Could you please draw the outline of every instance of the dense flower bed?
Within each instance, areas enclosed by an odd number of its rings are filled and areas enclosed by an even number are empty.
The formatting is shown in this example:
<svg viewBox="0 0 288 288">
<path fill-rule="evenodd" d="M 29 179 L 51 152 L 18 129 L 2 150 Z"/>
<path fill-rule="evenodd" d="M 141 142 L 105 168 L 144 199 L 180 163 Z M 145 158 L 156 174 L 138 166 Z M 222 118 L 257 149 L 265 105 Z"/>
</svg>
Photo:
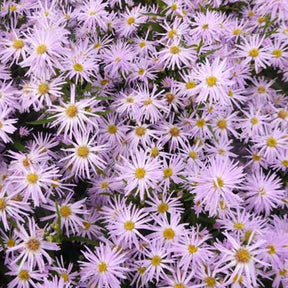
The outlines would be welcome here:
<svg viewBox="0 0 288 288">
<path fill-rule="evenodd" d="M 287 216 L 288 190 L 288 0 L 223 0 L 159 0 L 155 1 L 119 0 L 5 0 L 0 2 L 0 188 L 0 287 L 91 288 L 143 287 L 188 288 L 225 288 L 288 287 L 288 220 Z"/>
</svg>

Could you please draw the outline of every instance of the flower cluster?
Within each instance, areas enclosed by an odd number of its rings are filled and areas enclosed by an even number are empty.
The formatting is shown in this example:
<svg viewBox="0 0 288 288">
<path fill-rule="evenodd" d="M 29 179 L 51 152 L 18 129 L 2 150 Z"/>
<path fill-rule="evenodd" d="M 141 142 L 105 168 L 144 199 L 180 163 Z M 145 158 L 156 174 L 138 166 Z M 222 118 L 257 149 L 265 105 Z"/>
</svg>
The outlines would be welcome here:
<svg viewBox="0 0 288 288">
<path fill-rule="evenodd" d="M 118 0 L 5 0 L 0 2 L 0 264 L 0 286 L 26 288 L 118 288 L 122 287 L 201 288 L 225 288 L 288 287 L 288 24 L 288 0 L 267 1 L 199 0 L 122 1 Z"/>
</svg>

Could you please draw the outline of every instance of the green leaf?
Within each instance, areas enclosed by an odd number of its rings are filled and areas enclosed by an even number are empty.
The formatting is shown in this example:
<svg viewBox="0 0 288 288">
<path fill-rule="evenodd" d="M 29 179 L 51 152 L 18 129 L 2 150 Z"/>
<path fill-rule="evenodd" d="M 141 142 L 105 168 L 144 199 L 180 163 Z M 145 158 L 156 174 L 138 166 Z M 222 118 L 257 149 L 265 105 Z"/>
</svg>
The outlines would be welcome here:
<svg viewBox="0 0 288 288">
<path fill-rule="evenodd" d="M 73 236 L 66 237 L 62 240 L 71 242 L 74 241 L 75 241 L 88 244 L 90 245 L 99 246 L 99 241 L 90 239 L 85 237 L 72 235 Z"/>
<path fill-rule="evenodd" d="M 26 124 L 33 125 L 41 125 L 53 122 L 56 118 L 55 117 L 51 117 L 49 118 L 45 118 L 34 121 L 26 122 Z"/>
<path fill-rule="evenodd" d="M 26 147 L 21 143 L 17 141 L 13 142 L 14 149 L 15 148 L 19 151 L 26 152 Z"/>
<path fill-rule="evenodd" d="M 112 112 L 114 112 L 114 110 L 109 110 L 108 108 L 108 110 L 96 112 L 93 113 L 100 116 L 104 116 Z"/>
</svg>

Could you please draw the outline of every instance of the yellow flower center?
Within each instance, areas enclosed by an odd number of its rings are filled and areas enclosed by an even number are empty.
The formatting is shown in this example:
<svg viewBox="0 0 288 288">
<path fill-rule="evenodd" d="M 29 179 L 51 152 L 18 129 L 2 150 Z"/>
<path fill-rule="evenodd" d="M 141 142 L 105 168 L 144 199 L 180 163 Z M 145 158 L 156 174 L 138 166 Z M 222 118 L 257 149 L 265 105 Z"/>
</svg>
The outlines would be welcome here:
<svg viewBox="0 0 288 288">
<path fill-rule="evenodd" d="M 69 277 L 67 273 L 66 272 L 62 272 L 61 274 L 61 278 L 65 281 L 63 282 L 68 282 L 69 281 Z"/>
<path fill-rule="evenodd" d="M 250 252 L 246 249 L 245 248 L 241 248 L 237 250 L 235 254 L 235 258 L 237 262 L 245 264 L 249 263 L 249 262 L 251 258 Z"/>
<path fill-rule="evenodd" d="M 266 93 L 266 87 L 264 86 L 260 86 L 257 88 L 257 92 L 260 94 L 262 94 Z"/>
<path fill-rule="evenodd" d="M 205 126 L 206 122 L 204 119 L 198 119 L 196 123 L 196 126 L 200 128 L 203 128 Z"/>
<path fill-rule="evenodd" d="M 26 178 L 30 185 L 31 184 L 35 184 L 38 180 L 38 175 L 35 173 L 31 173 L 27 175 L 27 178 Z"/>
<path fill-rule="evenodd" d="M 267 140 L 267 142 L 266 142 L 268 147 L 273 147 L 273 148 L 277 146 L 277 140 L 275 138 L 271 137 L 270 136 Z"/>
<path fill-rule="evenodd" d="M 287 275 L 288 271 L 288 270 L 284 269 L 279 271 L 280 276 L 284 276 L 283 277 Z"/>
<path fill-rule="evenodd" d="M 158 255 L 154 255 L 156 256 L 153 256 L 151 260 L 151 264 L 154 266 L 156 266 L 160 265 L 161 261 L 161 259 Z"/>
<path fill-rule="evenodd" d="M 17 50 L 22 49 L 24 46 L 24 41 L 21 39 L 18 39 L 14 40 L 12 45 L 14 49 L 15 48 Z"/>
<path fill-rule="evenodd" d="M 100 48 L 102 46 L 101 43 L 95 43 L 93 47 L 94 47 L 94 49 Z"/>
<path fill-rule="evenodd" d="M 159 204 L 158 207 L 158 212 L 162 214 L 168 211 L 169 207 L 166 203 L 163 202 Z"/>
<path fill-rule="evenodd" d="M 127 97 L 126 100 L 127 103 L 134 103 L 134 98 L 132 97 Z"/>
<path fill-rule="evenodd" d="M 131 25 L 135 23 L 135 18 L 133 17 L 128 17 L 127 22 L 128 25 Z"/>
<path fill-rule="evenodd" d="M 140 126 L 135 129 L 135 134 L 140 137 L 144 135 L 145 135 L 146 131 L 147 130 L 143 127 Z"/>
<path fill-rule="evenodd" d="M 171 5 L 171 9 L 174 11 L 176 11 L 178 7 L 179 6 L 175 3 L 172 3 Z"/>
<path fill-rule="evenodd" d="M 250 120 L 251 124 L 253 125 L 257 125 L 259 122 L 258 118 L 254 117 L 253 116 Z"/>
<path fill-rule="evenodd" d="M 109 80 L 107 79 L 102 79 L 100 82 L 101 85 L 104 86 L 108 84 L 109 82 Z"/>
<path fill-rule="evenodd" d="M 172 137 L 178 137 L 180 135 L 180 131 L 179 128 L 174 126 L 175 127 L 170 128 L 170 131 L 169 132 Z"/>
<path fill-rule="evenodd" d="M 214 288 L 216 284 L 216 282 L 215 278 L 211 277 L 206 277 L 205 280 L 206 285 L 209 287 Z"/>
<path fill-rule="evenodd" d="M 170 53 L 173 54 L 179 54 L 180 52 L 180 47 L 178 46 L 170 46 Z"/>
<path fill-rule="evenodd" d="M 276 254 L 276 249 L 274 245 L 268 245 L 266 248 L 268 249 L 268 253 L 272 255 L 272 254 Z"/>
<path fill-rule="evenodd" d="M 78 156 L 83 158 L 87 158 L 90 152 L 88 147 L 86 146 L 79 146 L 77 150 L 77 154 Z"/>
<path fill-rule="evenodd" d="M 249 51 L 249 56 L 253 58 L 256 58 L 259 54 L 259 49 L 254 48 Z"/>
<path fill-rule="evenodd" d="M 168 103 L 169 104 L 171 104 L 175 98 L 175 96 L 171 93 L 167 93 L 166 96 L 165 96 Z"/>
<path fill-rule="evenodd" d="M 163 233 L 163 237 L 168 240 L 170 240 L 174 238 L 175 237 L 175 233 L 173 229 L 171 228 L 167 228 L 165 229 L 164 229 Z"/>
<path fill-rule="evenodd" d="M 145 177 L 146 173 L 146 170 L 143 168 L 137 168 L 135 171 L 135 176 L 137 179 L 141 179 Z"/>
<path fill-rule="evenodd" d="M 288 159 L 285 159 L 281 161 L 281 164 L 286 167 L 288 167 Z"/>
<path fill-rule="evenodd" d="M 15 239 L 11 238 L 9 238 L 6 243 L 7 247 L 14 247 L 16 243 Z"/>
<path fill-rule="evenodd" d="M 263 16 L 259 17 L 257 20 L 259 24 L 260 22 L 260 24 L 265 22 L 266 18 Z"/>
<path fill-rule="evenodd" d="M 240 278 L 238 274 L 237 274 L 233 277 L 233 281 L 232 279 L 233 283 L 240 282 L 238 283 L 242 283 L 243 282 L 243 278 L 241 275 Z"/>
<path fill-rule="evenodd" d="M 104 262 L 100 262 L 102 263 L 99 263 L 98 268 L 98 272 L 100 273 L 104 273 L 108 271 L 107 266 L 108 265 Z"/>
<path fill-rule="evenodd" d="M 12 5 L 9 7 L 10 11 L 14 12 L 17 11 L 17 6 L 13 5 Z"/>
<path fill-rule="evenodd" d="M 288 112 L 285 110 L 283 109 L 278 112 L 278 117 L 284 120 L 285 119 L 287 118 L 288 114 Z"/>
<path fill-rule="evenodd" d="M 192 81 L 188 81 L 185 85 L 186 89 L 192 89 L 196 87 L 196 83 Z"/>
<path fill-rule="evenodd" d="M 138 70 L 138 74 L 141 75 L 143 75 L 145 73 L 145 69 L 141 68 Z"/>
<path fill-rule="evenodd" d="M 215 76 L 211 76 L 206 78 L 206 82 L 209 87 L 211 87 L 215 86 L 217 82 L 217 78 Z"/>
<path fill-rule="evenodd" d="M 72 118 L 76 116 L 78 112 L 78 108 L 74 105 L 73 104 L 69 106 L 66 108 L 66 113 L 68 117 Z"/>
<path fill-rule="evenodd" d="M 175 35 L 177 35 L 177 31 L 173 29 L 171 29 L 168 33 L 168 37 L 172 39 L 174 36 Z"/>
<path fill-rule="evenodd" d="M 164 178 L 170 178 L 173 174 L 173 170 L 169 167 L 168 167 L 163 170 L 163 174 Z"/>
<path fill-rule="evenodd" d="M 47 46 L 44 44 L 40 44 L 36 49 L 36 53 L 41 55 L 42 54 L 46 53 L 47 51 Z"/>
<path fill-rule="evenodd" d="M 253 154 L 252 156 L 252 160 L 256 162 L 260 161 L 262 157 L 261 156 L 257 154 Z"/>
<path fill-rule="evenodd" d="M 124 224 L 124 229 L 128 231 L 132 231 L 134 228 L 135 227 L 134 222 L 133 223 L 130 219 L 130 221 L 126 221 Z"/>
<path fill-rule="evenodd" d="M 197 252 L 198 250 L 198 249 L 195 245 L 189 244 L 188 247 L 188 252 L 191 254 L 193 254 Z"/>
<path fill-rule="evenodd" d="M 233 32 L 234 37 L 235 36 L 239 35 L 244 31 L 241 29 L 234 29 Z"/>
<path fill-rule="evenodd" d="M 70 207 L 66 205 L 65 205 L 61 207 L 59 213 L 60 211 L 60 215 L 65 218 L 66 218 L 72 215 L 72 211 Z"/>
<path fill-rule="evenodd" d="M 34 252 L 38 251 L 41 245 L 41 243 L 38 239 L 34 238 L 29 239 L 26 243 L 26 245 L 27 249 L 33 252 Z"/>
<path fill-rule="evenodd" d="M 73 69 L 78 72 L 83 72 L 84 68 L 83 65 L 79 63 L 76 63 L 73 65 Z"/>
<path fill-rule="evenodd" d="M 174 288 L 186 288 L 186 285 L 182 283 L 176 283 L 175 285 L 174 283 Z"/>
<path fill-rule="evenodd" d="M 41 83 L 38 87 L 38 92 L 40 95 L 44 95 L 49 92 L 49 85 L 46 83 Z"/>
<path fill-rule="evenodd" d="M 146 45 L 146 43 L 142 41 L 142 42 L 139 43 L 139 47 L 142 48 L 144 48 Z"/>
<path fill-rule="evenodd" d="M 274 58 L 280 58 L 282 55 L 282 51 L 280 49 L 276 49 L 272 51 L 272 55 L 276 57 Z"/>
<path fill-rule="evenodd" d="M 222 178 L 218 177 L 217 176 L 216 180 L 213 180 L 213 186 L 215 189 L 219 188 L 223 188 L 224 186 L 224 180 Z"/>
<path fill-rule="evenodd" d="M 145 270 L 146 272 L 146 268 L 144 267 L 140 267 L 136 270 L 138 270 L 139 274 L 142 274 L 140 275 L 144 274 Z"/>
<path fill-rule="evenodd" d="M 189 157 L 193 159 L 194 160 L 198 158 L 198 153 L 195 151 L 190 151 L 189 153 Z"/>
<path fill-rule="evenodd" d="M 116 134 L 118 129 L 116 125 L 112 124 L 108 126 L 108 133 L 111 134 Z"/>
<path fill-rule="evenodd" d="M 84 221 L 82 222 L 85 230 L 89 230 L 91 226 L 91 223 L 87 221 Z"/>
<path fill-rule="evenodd" d="M 233 226 L 236 230 L 243 230 L 245 226 L 243 223 L 239 222 L 235 222 Z"/>
<path fill-rule="evenodd" d="M 158 156 L 159 154 L 159 149 L 157 147 L 153 147 L 151 150 L 151 156 L 154 158 Z"/>
<path fill-rule="evenodd" d="M 226 119 L 222 119 L 217 122 L 217 127 L 222 130 L 226 129 L 227 127 L 227 123 Z"/>
<path fill-rule="evenodd" d="M 209 24 L 203 24 L 202 26 L 203 30 L 207 30 L 209 28 Z"/>
<path fill-rule="evenodd" d="M 20 270 L 19 275 L 18 273 L 18 278 L 22 281 L 28 281 L 30 278 L 29 272 L 26 270 Z"/>
<path fill-rule="evenodd" d="M 153 100 L 152 99 L 148 99 L 143 101 L 143 105 L 147 106 L 152 104 L 153 102 Z"/>
<path fill-rule="evenodd" d="M 4 209 L 7 207 L 7 203 L 5 198 L 0 198 L 0 211 L 6 210 Z"/>
</svg>

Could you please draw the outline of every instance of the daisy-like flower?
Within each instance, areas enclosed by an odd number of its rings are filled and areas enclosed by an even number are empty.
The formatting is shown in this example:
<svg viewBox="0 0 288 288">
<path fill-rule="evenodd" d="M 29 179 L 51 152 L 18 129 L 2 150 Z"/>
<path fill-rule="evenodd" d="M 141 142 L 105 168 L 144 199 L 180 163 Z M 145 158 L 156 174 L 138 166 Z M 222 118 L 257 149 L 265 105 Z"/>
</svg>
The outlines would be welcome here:
<svg viewBox="0 0 288 288">
<path fill-rule="evenodd" d="M 164 247 L 162 242 L 154 239 L 152 241 L 148 243 L 148 247 L 143 251 L 144 257 L 145 255 L 145 260 L 140 262 L 142 263 L 145 268 L 145 270 L 143 274 L 148 282 L 154 279 L 158 282 L 160 278 L 161 276 L 161 278 L 165 277 L 165 276 L 167 272 L 165 271 L 169 271 L 172 272 L 174 270 L 168 265 L 174 262 L 167 249 Z"/>
<path fill-rule="evenodd" d="M 81 279 L 87 286 L 85 287 L 97 287 L 116 288 L 120 288 L 120 281 L 126 278 L 126 272 L 129 270 L 125 267 L 123 265 L 127 258 L 126 254 L 122 251 L 117 249 L 117 247 L 111 248 L 109 244 L 100 243 L 100 247 L 95 247 L 94 253 L 86 246 L 86 251 L 82 251 L 83 255 L 87 261 L 79 261 L 80 267 L 80 273 Z"/>
<path fill-rule="evenodd" d="M 180 40 L 174 41 L 176 42 L 174 42 L 169 45 L 168 45 L 158 53 L 158 55 L 160 63 L 163 63 L 165 68 L 170 68 L 174 71 L 175 66 L 179 69 L 184 66 L 184 65 L 189 67 L 193 64 L 194 64 L 196 59 L 195 52 L 193 48 L 185 48 L 180 45 Z"/>
<path fill-rule="evenodd" d="M 20 288 L 24 288 L 35 287 L 36 283 L 36 282 L 40 281 L 46 276 L 45 273 L 41 273 L 26 264 L 22 265 L 22 267 L 17 266 L 16 264 L 9 265 L 9 270 L 6 274 L 15 278 L 9 282 L 7 287 L 9 288 L 13 288 L 15 287 Z"/>
<path fill-rule="evenodd" d="M 238 55 L 238 56 L 243 58 L 243 63 L 247 65 L 248 64 L 252 61 L 254 62 L 255 70 L 257 74 L 259 73 L 261 68 L 266 68 L 270 63 L 269 61 L 271 57 L 268 52 L 268 48 L 267 47 L 263 47 L 263 43 L 264 37 L 260 39 L 258 35 L 254 35 L 247 38 L 243 38 L 244 43 L 240 45 L 235 45 L 239 48 Z"/>
<path fill-rule="evenodd" d="M 280 155 L 280 152 L 286 150 L 288 145 L 288 134 L 278 129 L 275 129 L 269 132 L 269 131 L 270 130 L 266 129 L 265 133 L 256 137 L 252 138 L 255 143 L 255 147 L 261 150 L 258 152 L 263 155 L 266 159 L 268 164 L 269 163 L 273 163 L 274 159 Z"/>
<path fill-rule="evenodd" d="M 61 217 L 61 229 L 65 228 L 65 232 L 68 237 L 72 232 L 73 234 L 80 233 L 80 228 L 85 228 L 83 223 L 83 219 L 79 215 L 83 216 L 83 215 L 88 213 L 84 206 L 86 199 L 81 200 L 76 202 L 72 202 L 71 199 L 74 193 L 69 193 L 65 199 L 62 203 L 58 204 L 51 200 L 50 200 L 48 204 L 43 204 L 42 207 L 48 210 L 53 212 L 53 214 L 48 216 L 42 217 L 41 220 L 44 221 L 52 219 L 56 222 L 58 218 L 58 214 L 57 209 Z M 58 209 L 57 208 L 58 205 Z"/>
<path fill-rule="evenodd" d="M 51 279 L 53 280 L 48 280 L 45 276 L 43 283 L 36 283 L 38 284 L 34 287 L 37 288 L 47 288 L 45 287 L 54 288 L 69 288 L 71 287 L 69 283 L 65 283 L 64 279 L 62 278 L 58 279 L 57 276 L 55 276 Z"/>
<path fill-rule="evenodd" d="M 68 167 L 71 167 L 71 174 L 75 177 L 85 178 L 86 177 L 90 178 L 91 176 L 90 171 L 92 170 L 96 175 L 97 173 L 96 168 L 103 170 L 105 167 L 106 161 L 98 154 L 105 152 L 108 148 L 106 144 L 104 145 L 97 145 L 96 138 L 97 134 L 90 138 L 90 134 L 88 130 L 85 135 L 79 133 L 75 135 L 76 141 L 72 143 L 74 147 L 70 148 L 63 149 L 63 151 L 68 152 L 68 156 L 64 157 L 59 161 L 65 161 Z"/>
<path fill-rule="evenodd" d="M 210 216 L 215 216 L 222 200 L 223 202 L 230 206 L 234 206 L 238 207 L 240 202 L 243 200 L 237 195 L 233 193 L 233 190 L 241 187 L 240 185 L 244 177 L 243 168 L 239 167 L 238 163 L 232 161 L 227 158 L 213 158 L 209 160 L 209 165 L 201 171 L 199 176 L 189 178 L 197 183 L 192 193 L 195 193 L 195 200 L 196 204 L 198 201 L 205 206 L 205 210 L 208 211 Z"/>
<path fill-rule="evenodd" d="M 12 110 L 9 108 L 5 106 L 6 107 L 0 108 L 0 139 L 5 143 L 7 143 L 11 141 L 11 138 L 7 135 L 9 134 L 13 134 L 15 131 L 16 129 L 17 128 L 12 125 L 18 122 L 16 121 L 18 120 L 9 118 L 9 114 L 10 114 Z"/>
<path fill-rule="evenodd" d="M 5 63 L 9 61 L 11 61 L 11 66 L 14 62 L 15 61 L 17 65 L 18 64 L 20 59 L 24 59 L 26 58 L 27 48 L 27 43 L 20 36 L 19 38 L 19 33 L 16 29 L 12 29 L 7 38 L 2 38 L 0 42 L 1 47 L 3 45 L 1 56 L 0 58 L 3 63 Z"/>
<path fill-rule="evenodd" d="M 27 226 L 29 232 L 25 229 L 23 225 L 18 225 L 19 230 L 14 231 L 19 238 L 20 243 L 14 246 L 9 248 L 10 251 L 19 251 L 19 255 L 11 262 L 12 265 L 20 261 L 19 268 L 25 267 L 24 264 L 26 263 L 30 269 L 38 267 L 39 271 L 45 271 L 45 264 L 49 263 L 50 264 L 52 263 L 52 259 L 49 255 L 46 250 L 51 250 L 56 251 L 60 249 L 57 244 L 43 240 L 44 236 L 44 230 L 38 228 L 35 222 L 34 218 L 28 218 L 28 228 Z"/>
<path fill-rule="evenodd" d="M 161 175 L 160 164 L 158 159 L 149 157 L 147 152 L 146 154 L 143 150 L 135 151 L 138 153 L 131 153 L 131 160 L 122 157 L 123 164 L 115 164 L 119 171 L 118 179 L 126 182 L 125 191 L 127 196 L 129 194 L 136 188 L 135 194 L 139 194 L 142 201 L 146 193 L 148 192 L 149 188 L 156 188 L 157 183 Z"/>
<path fill-rule="evenodd" d="M 150 239 L 154 239 L 159 241 L 162 242 L 169 247 L 173 243 L 177 242 L 179 238 L 182 234 L 184 232 L 184 228 L 186 224 L 180 224 L 180 214 L 178 213 L 171 213 L 169 221 L 167 213 L 165 214 L 161 214 L 156 216 L 152 215 L 151 216 L 155 223 L 155 224 L 150 226 L 150 230 L 155 231 L 147 236 Z"/>
<path fill-rule="evenodd" d="M 107 18 L 108 14 L 106 10 L 105 9 L 107 5 L 108 4 L 104 1 L 100 0 L 85 0 L 82 4 L 82 5 L 77 6 L 77 8 L 75 12 L 75 14 L 80 23 L 84 26 L 85 29 L 88 29 L 89 32 L 94 30 L 95 31 L 97 27 L 99 27 L 106 32 L 107 28 Z"/>
<path fill-rule="evenodd" d="M 258 267 L 263 267 L 265 268 L 269 266 L 269 264 L 262 261 L 263 260 L 259 257 L 263 249 L 264 240 L 257 240 L 252 244 L 252 234 L 246 246 L 241 243 L 238 238 L 233 237 L 229 234 L 224 232 L 230 246 L 231 247 L 226 247 L 222 244 L 218 243 L 215 244 L 216 249 L 221 252 L 221 262 L 226 263 L 225 268 L 232 268 L 233 270 L 232 274 L 229 277 L 229 283 L 236 281 L 243 275 L 248 282 L 251 287 L 257 287 L 257 281 Z"/>
<path fill-rule="evenodd" d="M 228 94 L 228 87 L 233 85 L 235 83 L 231 78 L 231 74 L 230 69 L 226 63 L 225 59 L 221 61 L 220 58 L 216 58 L 211 64 L 208 60 L 197 69 L 196 67 L 194 77 L 198 81 L 197 85 L 195 89 L 195 93 L 198 92 L 199 94 L 196 98 L 196 102 L 201 103 L 206 102 L 209 98 L 210 104 L 215 102 L 221 105 L 227 105 L 230 101 Z"/>
<path fill-rule="evenodd" d="M 125 248 L 127 245 L 130 249 L 134 246 L 139 249 L 139 242 L 138 238 L 140 238 L 146 242 L 146 238 L 140 233 L 139 229 L 149 229 L 149 225 L 146 224 L 150 221 L 148 214 L 142 211 L 135 206 L 130 204 L 122 207 L 124 208 L 117 213 L 117 218 L 107 225 L 108 230 L 110 235 L 117 237 L 117 243 L 119 240 L 120 245 Z"/>
<path fill-rule="evenodd" d="M 96 115 L 86 110 L 90 109 L 92 105 L 93 106 L 97 104 L 96 100 L 91 98 L 89 99 L 83 99 L 75 102 L 75 98 L 76 90 L 75 85 L 72 85 L 70 92 L 70 103 L 65 103 L 61 100 L 59 106 L 53 105 L 48 111 L 52 113 L 56 113 L 51 117 L 56 118 L 51 124 L 51 128 L 59 125 L 58 132 L 59 135 L 63 130 L 65 135 L 69 135 L 71 139 L 72 134 L 82 130 L 83 134 L 87 129 L 87 122 L 93 127 L 97 127 L 97 121 L 92 121 L 88 116 L 96 118 Z"/>
<path fill-rule="evenodd" d="M 212 257 L 213 253 L 211 251 L 211 247 L 205 242 L 210 239 L 210 236 L 206 234 L 201 231 L 199 226 L 195 227 L 197 228 L 193 227 L 189 230 L 185 230 L 185 232 L 179 238 L 178 242 L 174 243 L 172 249 L 176 257 L 181 257 L 179 262 L 179 266 L 186 271 L 190 268 L 196 271 L 198 271 L 202 265 L 206 263 L 206 261 Z"/>
<path fill-rule="evenodd" d="M 8 231 L 10 228 L 9 229 L 8 219 L 11 218 L 20 222 L 24 222 L 24 220 L 23 216 L 28 216 L 27 212 L 31 210 L 28 204 L 24 201 L 16 201 L 14 198 L 15 194 L 11 193 L 6 193 L 5 190 L 9 191 L 10 190 L 3 188 L 0 192 L 0 218 L 4 227 L 4 230 Z M 11 184 L 10 188 L 11 190 L 13 186 Z"/>
<path fill-rule="evenodd" d="M 51 189 L 52 185 L 57 185 L 57 182 L 53 179 L 57 179 L 60 175 L 58 172 L 58 168 L 51 166 L 51 167 L 43 165 L 35 165 L 18 173 L 13 174 L 9 177 L 14 187 L 13 191 L 11 191 L 13 195 L 18 194 L 22 195 L 24 201 L 26 202 L 31 199 L 35 207 L 47 202 L 46 193 L 52 190 Z"/>
<path fill-rule="evenodd" d="M 283 204 L 282 199 L 284 199 L 285 191 L 281 189 L 282 184 L 280 179 L 273 173 L 267 174 L 266 176 L 262 170 L 256 170 L 253 174 L 247 177 L 247 182 L 243 188 L 244 192 L 240 194 L 245 200 L 247 204 L 247 208 L 255 211 L 256 214 L 261 214 L 259 213 L 264 212 L 267 217 L 270 214 L 271 210 Z"/>
</svg>

